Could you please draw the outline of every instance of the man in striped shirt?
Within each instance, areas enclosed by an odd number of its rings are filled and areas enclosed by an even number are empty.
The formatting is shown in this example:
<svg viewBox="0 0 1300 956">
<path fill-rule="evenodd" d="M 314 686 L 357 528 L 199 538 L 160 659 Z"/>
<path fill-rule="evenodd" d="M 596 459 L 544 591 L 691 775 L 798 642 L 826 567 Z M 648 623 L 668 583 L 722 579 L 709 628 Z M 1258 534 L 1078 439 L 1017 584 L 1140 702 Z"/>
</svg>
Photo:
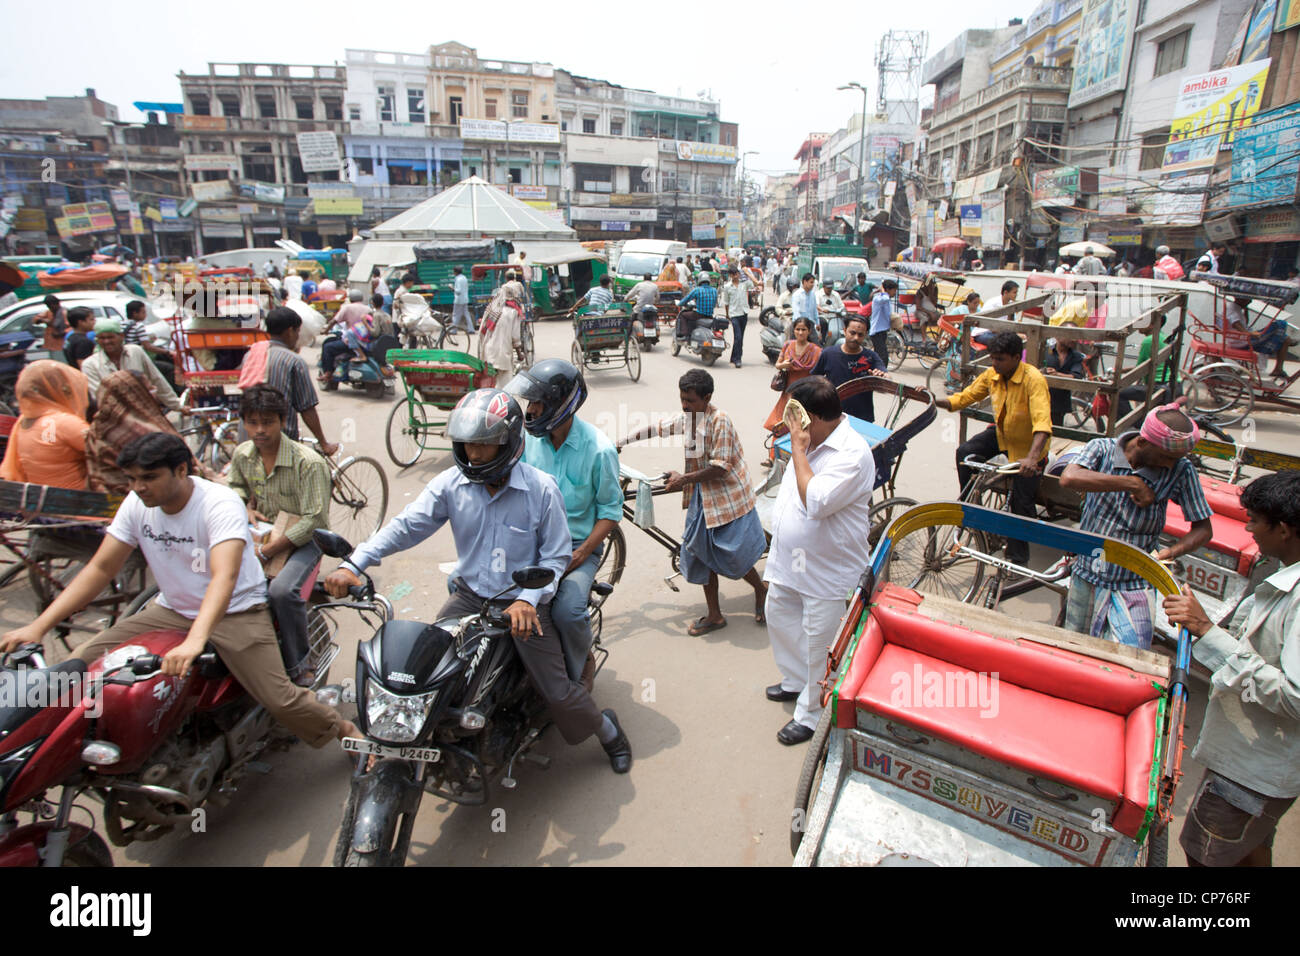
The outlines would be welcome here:
<svg viewBox="0 0 1300 956">
<path fill-rule="evenodd" d="M 297 352 L 302 320 L 298 313 L 288 307 L 279 307 L 270 312 L 266 320 L 266 329 L 270 336 L 264 383 L 280 392 L 287 399 L 289 406 L 283 429 L 284 433 L 296 442 L 299 438 L 298 418 L 299 414 L 320 443 L 322 454 L 332 456 L 339 448 L 326 439 L 316 408 L 319 401 L 308 366 Z"/>
<path fill-rule="evenodd" d="M 588 307 L 588 313 L 593 314 L 607 311 L 613 305 L 614 297 L 611 288 L 611 280 L 608 274 L 600 276 L 599 285 L 591 287 L 569 312 L 571 316 L 585 303 Z"/>
<path fill-rule="evenodd" d="M 330 472 L 323 457 L 284 434 L 282 428 L 290 409 L 284 394 L 266 385 L 257 385 L 244 390 L 240 406 L 241 422 L 250 439 L 238 446 L 232 456 L 229 485 L 247 505 L 250 524 L 275 521 L 282 511 L 299 518 L 282 533 L 272 532 L 256 546 L 256 555 L 265 568 L 281 553 L 289 556 L 268 586 L 268 601 L 277 623 L 284 665 L 291 679 L 304 686 L 314 677 L 309 668 L 306 605 L 301 595 L 302 586 L 322 556 L 312 537 L 314 530 L 329 528 Z"/>
</svg>

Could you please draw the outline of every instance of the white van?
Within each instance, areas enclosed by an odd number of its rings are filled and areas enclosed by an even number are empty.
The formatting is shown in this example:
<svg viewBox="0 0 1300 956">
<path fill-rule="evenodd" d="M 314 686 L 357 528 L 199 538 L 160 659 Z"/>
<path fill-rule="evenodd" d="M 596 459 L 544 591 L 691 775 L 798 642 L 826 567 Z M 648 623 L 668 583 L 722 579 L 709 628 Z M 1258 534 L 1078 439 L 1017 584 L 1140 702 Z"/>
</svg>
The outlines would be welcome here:
<svg viewBox="0 0 1300 956">
<path fill-rule="evenodd" d="M 686 254 L 687 247 L 684 242 L 668 240 L 630 240 L 624 244 L 613 272 L 616 289 L 626 292 L 647 274 L 657 278 L 669 258 L 675 259 Z"/>
</svg>

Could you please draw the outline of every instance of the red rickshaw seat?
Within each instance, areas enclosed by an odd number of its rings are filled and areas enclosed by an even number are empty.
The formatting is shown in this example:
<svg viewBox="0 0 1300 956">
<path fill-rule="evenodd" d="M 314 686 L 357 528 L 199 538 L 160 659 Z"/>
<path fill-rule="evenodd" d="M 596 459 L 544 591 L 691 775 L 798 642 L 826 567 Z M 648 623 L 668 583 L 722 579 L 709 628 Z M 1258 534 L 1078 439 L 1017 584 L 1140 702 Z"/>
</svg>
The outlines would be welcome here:
<svg viewBox="0 0 1300 956">
<path fill-rule="evenodd" d="M 1259 557 L 1259 549 L 1252 535 L 1246 530 L 1244 521 L 1216 513 L 1211 516 L 1212 537 L 1206 546 L 1219 553 L 1238 557 L 1238 574 L 1248 575 Z M 1166 535 L 1179 539 L 1189 533 L 1191 526 L 1179 506 L 1175 505 L 1167 509 L 1164 531 Z"/>
<path fill-rule="evenodd" d="M 837 706 L 835 726 L 855 727 L 857 709 L 893 719 L 1030 774 L 1055 780 L 1119 804 L 1111 824 L 1124 834 L 1135 835 L 1142 824 L 1151 795 L 1151 779 L 1162 691 L 1155 679 L 1118 664 L 1023 639 L 992 635 L 927 617 L 921 596 L 888 583 L 879 591 L 837 692 L 839 702 L 853 701 L 853 707 Z M 983 714 L 976 700 L 961 707 L 921 702 L 917 695 L 898 695 L 898 674 L 947 686 L 973 688 L 980 675 L 998 674 L 996 713 Z"/>
</svg>

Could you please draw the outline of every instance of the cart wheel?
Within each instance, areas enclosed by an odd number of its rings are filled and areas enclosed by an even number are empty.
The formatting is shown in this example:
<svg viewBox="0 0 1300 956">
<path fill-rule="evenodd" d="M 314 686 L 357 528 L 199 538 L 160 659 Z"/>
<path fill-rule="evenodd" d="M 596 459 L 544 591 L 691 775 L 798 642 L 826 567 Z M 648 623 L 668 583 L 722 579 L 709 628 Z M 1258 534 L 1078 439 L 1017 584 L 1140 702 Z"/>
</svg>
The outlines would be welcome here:
<svg viewBox="0 0 1300 956">
<path fill-rule="evenodd" d="M 425 448 L 428 423 L 428 418 L 422 403 L 407 398 L 400 401 L 393 407 L 388 420 L 386 439 L 388 453 L 395 464 L 402 468 L 408 467 L 416 462 Z"/>
<path fill-rule="evenodd" d="M 584 360 L 585 355 L 576 339 L 571 346 L 571 363 L 576 367 L 581 369 L 587 367 Z"/>
<path fill-rule="evenodd" d="M 1220 426 L 1236 424 L 1249 415 L 1253 409 L 1254 393 L 1252 382 L 1246 373 L 1235 364 L 1223 362 L 1207 366 L 1197 370 L 1187 381 L 1193 384 L 1190 396 L 1192 412 L 1198 416 L 1204 416 Z"/>
<path fill-rule="evenodd" d="M 939 525 L 905 536 L 894 544 L 889 565 L 889 580 L 906 588 L 970 603 L 979 592 L 987 569 L 982 560 L 970 552 L 982 555 L 991 554 L 989 541 L 982 531 L 950 525 Z M 889 499 L 871 510 L 874 534 L 876 512 L 892 502 L 895 509 L 904 501 L 908 507 L 916 504 L 909 499 Z"/>
<path fill-rule="evenodd" d="M 680 343 L 674 335 L 673 341 L 671 342 L 670 349 L 671 355 L 676 356 L 680 353 L 681 347 Z"/>
<path fill-rule="evenodd" d="M 959 384 L 954 378 L 952 366 L 956 360 L 944 360 L 931 367 L 927 374 L 925 388 L 937 397 L 942 397 L 949 391 L 956 388 Z"/>
<path fill-rule="evenodd" d="M 1168 868 L 1168 847 L 1169 829 L 1167 825 L 1157 833 L 1148 836 L 1147 853 L 1145 866 L 1149 868 Z"/>
<path fill-rule="evenodd" d="M 722 352 L 718 351 L 706 350 L 701 353 L 702 362 L 706 367 L 714 365 Z"/>
<path fill-rule="evenodd" d="M 915 354 L 920 365 L 927 370 L 933 367 L 940 362 L 946 350 L 947 338 L 947 333 L 941 332 L 935 325 L 925 327 L 922 344 Z"/>
<path fill-rule="evenodd" d="M 634 337 L 629 336 L 627 341 L 626 360 L 626 364 L 629 376 L 633 382 L 638 381 L 641 371 L 641 352 L 636 340 Z"/>
<path fill-rule="evenodd" d="M 386 476 L 381 465 L 374 458 L 360 457 L 350 461 L 334 475 L 331 484 L 329 512 L 330 528 L 350 542 L 363 541 L 378 531 L 383 524 L 387 509 L 389 492 Z"/>
<path fill-rule="evenodd" d="M 898 516 L 919 503 L 915 499 L 903 497 L 890 497 L 870 507 L 868 517 L 870 547 L 873 551 L 880 538 L 890 523 Z M 907 539 L 903 538 L 904 544 Z"/>
<path fill-rule="evenodd" d="M 1065 416 L 1065 422 L 1072 427 L 1081 428 L 1087 423 L 1092 421 L 1092 403 L 1086 398 L 1076 393 L 1071 394 L 1071 405 Z"/>
<path fill-rule="evenodd" d="M 458 351 L 463 351 L 461 344 L 461 335 L 465 336 L 465 346 L 469 345 L 468 334 L 463 329 L 459 329 L 453 326 L 444 324 L 437 340 L 436 348 Z"/>
<path fill-rule="evenodd" d="M 820 786 L 828 753 L 828 743 L 831 726 L 831 707 L 823 710 L 816 729 L 809 745 L 796 787 L 794 802 L 790 823 L 790 845 L 792 856 L 797 854 L 806 829 L 813 796 Z"/>
<path fill-rule="evenodd" d="M 901 367 L 907 356 L 907 345 L 901 334 L 892 329 L 887 335 L 886 342 L 887 357 L 885 356 L 889 370 L 894 371 Z"/>
</svg>

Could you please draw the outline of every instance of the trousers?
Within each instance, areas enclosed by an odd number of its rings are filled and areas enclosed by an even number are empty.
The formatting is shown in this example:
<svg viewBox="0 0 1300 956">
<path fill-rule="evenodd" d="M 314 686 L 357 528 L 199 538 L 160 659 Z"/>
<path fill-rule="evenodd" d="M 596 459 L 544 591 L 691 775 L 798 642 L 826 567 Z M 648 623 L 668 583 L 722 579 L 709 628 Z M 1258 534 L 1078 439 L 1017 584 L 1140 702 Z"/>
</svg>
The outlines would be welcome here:
<svg viewBox="0 0 1300 956">
<path fill-rule="evenodd" d="M 603 549 L 603 545 L 583 562 L 565 575 L 559 583 L 556 594 L 551 604 L 551 615 L 562 644 L 567 672 L 571 680 L 576 681 L 580 679 L 593 638 L 587 611 L 588 599 Z M 575 542 L 575 548 L 583 542 Z"/>
<path fill-rule="evenodd" d="M 452 310 L 452 322 L 451 324 L 453 328 L 463 328 L 472 333 L 475 331 L 473 321 L 470 315 L 468 303 L 454 303 Z"/>
<path fill-rule="evenodd" d="M 733 344 L 730 361 L 734 364 L 742 361 L 744 333 L 747 325 L 748 313 L 737 316 L 731 316 L 730 321 L 733 332 Z"/>
<path fill-rule="evenodd" d="M 347 344 L 341 339 L 325 341 L 322 347 L 321 360 L 322 368 L 326 376 L 332 375 L 336 366 L 338 359 L 351 351 Z"/>
<path fill-rule="evenodd" d="M 960 488 L 965 490 L 975 472 L 961 463 L 968 457 L 984 462 L 1000 453 L 995 427 L 990 426 L 958 446 L 956 454 L 957 472 Z M 1010 508 L 1013 514 L 1031 518 L 1036 517 L 1035 496 L 1041 477 L 1041 472 L 1032 476 L 1015 476 L 1011 483 Z M 1029 558 L 1029 546 L 1027 542 L 1009 539 L 1006 546 L 1006 556 L 1008 560 L 1023 565 Z"/>
<path fill-rule="evenodd" d="M 268 584 L 268 601 L 278 630 L 284 667 L 291 677 L 297 677 L 304 667 L 309 653 L 306 602 L 301 595 L 301 589 L 322 556 L 319 548 L 310 539 L 306 544 L 294 550 L 287 559 L 281 570 Z"/>
<path fill-rule="evenodd" d="M 550 601 L 536 608 L 542 634 L 534 633 L 526 639 L 513 638 L 515 648 L 533 685 L 546 701 L 551 717 L 566 742 L 573 746 L 596 733 L 603 722 L 603 716 L 586 690 L 568 675 L 563 649 L 553 621 Z M 460 586 L 438 613 L 438 619 L 451 616 L 457 617 L 478 613 L 485 600 Z"/>
<path fill-rule="evenodd" d="M 320 748 L 336 737 L 341 720 L 336 711 L 317 701 L 314 693 L 291 682 L 284 668 L 270 613 L 264 606 L 233 614 L 227 614 L 212 631 L 210 641 L 223 662 L 240 685 L 288 730 L 314 747 Z M 194 621 L 155 603 L 120 621 L 75 650 L 74 655 L 88 664 L 137 635 L 160 630 L 188 631 Z"/>
<path fill-rule="evenodd" d="M 792 588 L 769 582 L 765 610 L 768 631 L 776 664 L 782 676 L 781 686 L 784 691 L 799 692 L 793 720 L 814 730 L 822 713 L 820 680 L 825 677 L 828 651 L 847 608 L 844 599 L 823 599 L 807 596 Z"/>
</svg>

